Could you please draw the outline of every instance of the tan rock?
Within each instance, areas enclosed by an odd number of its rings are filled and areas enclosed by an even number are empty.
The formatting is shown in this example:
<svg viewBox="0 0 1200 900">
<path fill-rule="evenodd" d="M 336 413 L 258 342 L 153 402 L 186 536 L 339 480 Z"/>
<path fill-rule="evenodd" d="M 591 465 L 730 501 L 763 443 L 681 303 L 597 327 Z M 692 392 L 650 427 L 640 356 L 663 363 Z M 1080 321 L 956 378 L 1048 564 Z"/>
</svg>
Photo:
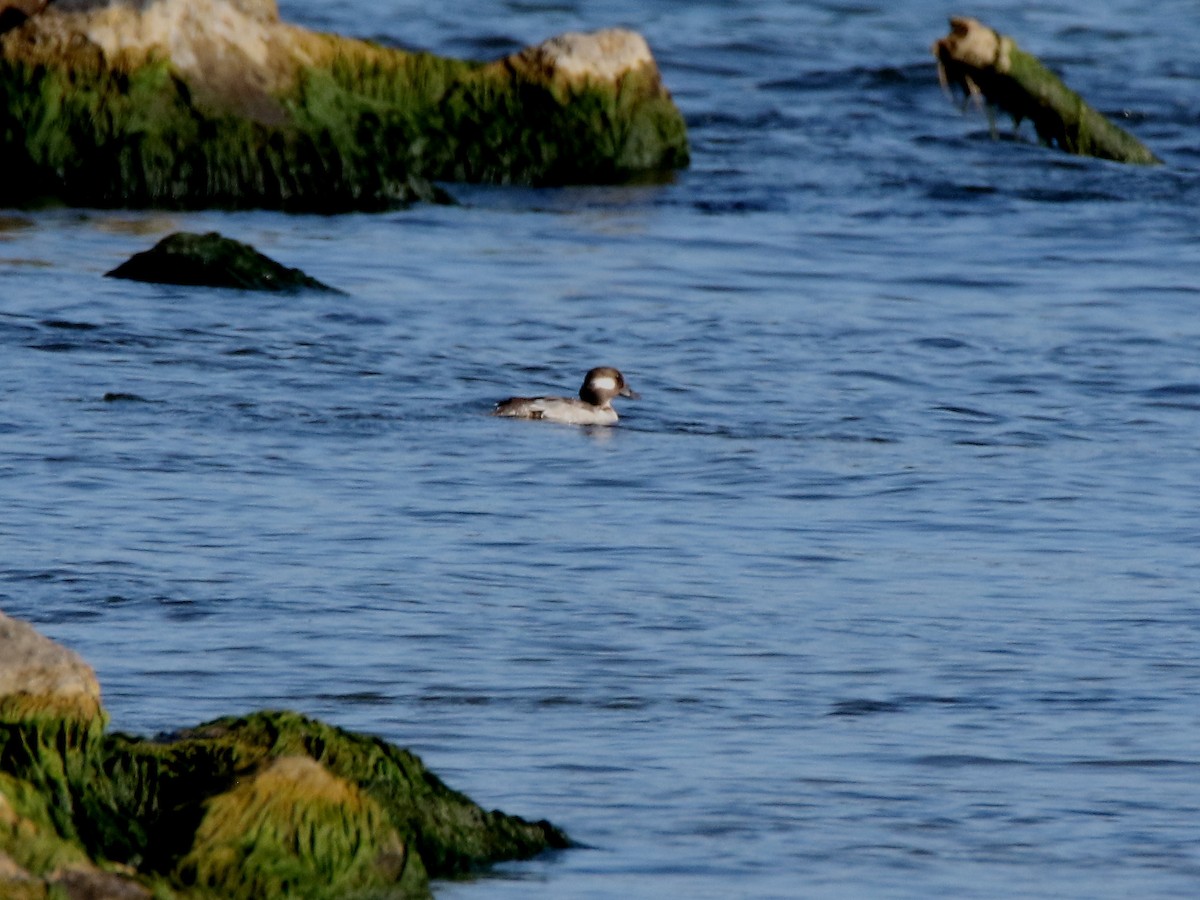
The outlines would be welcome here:
<svg viewBox="0 0 1200 900">
<path fill-rule="evenodd" d="M 40 634 L 29 624 L 10 618 L 0 611 L 0 698 L 16 694 L 25 694 L 53 700 L 63 700 L 86 709 L 97 709 L 100 704 L 100 688 L 93 669 L 76 653 Z"/>
<path fill-rule="evenodd" d="M 44 14 L 38 27 L 64 36 L 81 35 L 101 49 L 107 59 L 138 61 L 153 57 L 168 59 L 201 100 L 216 106 L 227 106 L 257 121 L 273 124 L 283 122 L 283 114 L 270 96 L 290 86 L 298 67 L 314 63 L 301 30 L 280 22 L 275 0 L 59 0 Z"/>
<path fill-rule="evenodd" d="M 949 34 L 935 43 L 933 50 L 935 57 L 947 56 L 963 64 L 978 68 L 995 67 L 998 71 L 1005 72 L 1009 70 L 1012 41 L 975 19 L 967 17 L 951 17 L 950 22 L 951 29 Z"/>
<path fill-rule="evenodd" d="M 569 32 L 552 38 L 518 53 L 515 57 L 524 64 L 541 71 L 549 78 L 576 81 L 614 82 L 627 73 L 656 65 L 647 41 L 638 33 L 623 29 L 606 29 L 590 33 Z"/>
</svg>

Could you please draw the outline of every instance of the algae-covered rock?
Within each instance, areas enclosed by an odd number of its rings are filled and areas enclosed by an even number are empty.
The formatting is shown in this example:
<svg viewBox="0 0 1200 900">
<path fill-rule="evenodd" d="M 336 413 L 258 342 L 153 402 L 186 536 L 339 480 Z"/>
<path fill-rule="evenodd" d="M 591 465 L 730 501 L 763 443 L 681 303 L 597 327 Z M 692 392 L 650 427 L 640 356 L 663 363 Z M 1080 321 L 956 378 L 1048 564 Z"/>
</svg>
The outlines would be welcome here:
<svg viewBox="0 0 1200 900">
<path fill-rule="evenodd" d="M 71 784 L 84 776 L 87 768 L 87 756 L 98 744 L 107 721 L 101 705 L 99 686 L 92 669 L 74 652 L 47 639 L 25 623 L 0 615 L 0 773 L 17 773 L 47 799 L 47 812 L 59 834 L 68 840 L 77 837 L 74 824 L 75 800 Z"/>
<path fill-rule="evenodd" d="M 0 155 L 8 166 L 0 187 L 0 203 L 25 204 L 47 200 L 99 206 L 258 206 L 327 211 L 376 208 L 435 196 L 427 185 L 433 180 L 545 184 L 620 181 L 651 176 L 688 164 L 686 129 L 643 38 L 623 29 L 562 37 L 498 61 L 468 62 L 384 47 L 367 41 L 313 32 L 279 21 L 273 0 L 61 0 L 0 37 Z"/>
<path fill-rule="evenodd" d="M 330 291 L 335 290 L 297 269 L 284 266 L 260 253 L 251 246 L 223 236 L 215 232 L 204 234 L 177 232 L 164 238 L 149 250 L 139 253 L 105 274 L 110 277 L 146 282 L 223 287 L 263 291 L 294 291 L 304 289 Z"/>
<path fill-rule="evenodd" d="M 55 825 L 48 796 L 29 782 L 17 778 L 0 770 L 0 897 L 44 895 L 53 875 L 68 871 L 80 872 L 86 867 L 94 868 L 81 846 L 61 836 Z M 27 894 L 16 894 L 19 885 Z"/>
<path fill-rule="evenodd" d="M 1019 48 L 1014 40 L 969 17 L 951 17 L 949 34 L 934 43 L 932 51 L 938 62 L 938 75 L 944 87 L 955 85 L 967 96 L 1000 109 L 1009 114 L 1018 126 L 1025 119 L 1031 120 L 1040 140 L 1068 153 L 1136 164 L 1153 164 L 1161 162 L 1148 147 L 1090 106 L 1031 54 Z"/>
<path fill-rule="evenodd" d="M 387 812 L 402 834 L 411 835 L 413 846 L 433 877 L 458 875 L 503 859 L 526 858 L 548 848 L 564 848 L 569 844 L 565 835 L 547 821 L 531 822 L 495 811 L 486 812 L 464 795 L 444 785 L 415 755 L 376 738 L 349 733 L 291 712 L 270 712 L 244 717 L 221 719 L 176 736 L 180 744 L 208 744 L 214 747 L 236 746 L 241 760 L 256 765 L 282 757 L 307 756 L 321 763 L 333 774 L 365 789 Z"/>
<path fill-rule="evenodd" d="M 0 898 L 87 897 L 140 900 L 151 895 L 131 874 L 103 869 L 85 850 L 78 827 L 80 806 L 78 786 L 89 779 L 107 719 L 100 705 L 100 689 L 92 669 L 74 652 L 47 639 L 28 625 L 0 614 Z"/>
<path fill-rule="evenodd" d="M 10 655 L 3 635 L 15 635 L 13 647 L 34 646 L 36 659 L 51 659 L 54 645 L 0 613 L 0 682 L 10 693 L 0 698 L 0 897 L 82 896 L 254 900 L 265 897 L 344 898 L 426 897 L 431 877 L 451 877 L 499 862 L 568 846 L 568 837 L 552 825 L 485 810 L 444 784 L 413 755 L 376 738 L 351 733 L 290 712 L 268 712 L 220 720 L 156 740 L 104 733 L 105 716 L 98 706 L 81 708 L 22 690 L 4 661 L 30 658 L 24 650 Z M 29 684 L 39 690 L 73 682 L 38 674 L 53 670 L 39 663 Z M 79 658 L 62 650 L 63 673 L 74 670 Z"/>
<path fill-rule="evenodd" d="M 279 757 L 209 802 L 188 853 L 179 862 L 175 871 L 179 881 L 230 896 L 270 897 L 293 885 L 312 884 L 323 875 L 318 892 L 334 897 L 346 897 L 386 882 L 419 894 L 426 889 L 426 875 L 415 855 L 410 861 L 406 844 L 380 804 L 356 785 L 338 777 L 307 756 Z"/>
</svg>

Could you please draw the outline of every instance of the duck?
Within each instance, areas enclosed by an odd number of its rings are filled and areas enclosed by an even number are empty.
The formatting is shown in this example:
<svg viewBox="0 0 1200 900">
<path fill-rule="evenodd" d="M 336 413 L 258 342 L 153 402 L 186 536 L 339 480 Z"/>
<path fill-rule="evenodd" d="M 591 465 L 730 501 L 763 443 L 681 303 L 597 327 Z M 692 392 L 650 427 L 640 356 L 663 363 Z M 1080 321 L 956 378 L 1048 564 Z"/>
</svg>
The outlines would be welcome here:
<svg viewBox="0 0 1200 900">
<path fill-rule="evenodd" d="M 565 397 L 514 397 L 498 402 L 491 414 L 495 416 L 542 420 L 575 425 L 596 425 L 607 426 L 615 424 L 619 418 L 611 400 L 618 395 L 637 400 L 640 396 L 629 387 L 620 371 L 613 367 L 601 366 L 588 371 L 581 386 L 578 399 Z"/>
</svg>

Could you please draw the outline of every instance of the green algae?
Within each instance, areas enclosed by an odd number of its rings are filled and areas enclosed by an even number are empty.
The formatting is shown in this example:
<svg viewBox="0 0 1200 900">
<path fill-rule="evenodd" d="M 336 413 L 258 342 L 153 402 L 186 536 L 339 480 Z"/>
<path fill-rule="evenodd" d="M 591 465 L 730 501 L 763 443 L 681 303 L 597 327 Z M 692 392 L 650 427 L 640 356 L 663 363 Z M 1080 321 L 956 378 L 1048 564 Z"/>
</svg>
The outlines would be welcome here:
<svg viewBox="0 0 1200 900">
<path fill-rule="evenodd" d="M 47 808 L 56 832 L 66 840 L 78 840 L 76 792 L 75 786 L 87 778 L 92 754 L 101 743 L 106 716 L 98 711 L 93 700 L 81 696 L 67 700 L 22 694 L 0 696 L 0 773 L 6 773 L 32 785 L 47 799 Z"/>
<path fill-rule="evenodd" d="M 233 745 L 256 762 L 299 754 L 317 760 L 335 775 L 361 787 L 384 808 L 401 835 L 414 846 L 431 877 L 452 877 L 501 860 L 526 858 L 548 849 L 569 847 L 567 835 L 546 821 L 532 822 L 494 811 L 485 811 L 462 794 L 446 786 L 411 753 L 373 737 L 350 733 L 291 712 L 274 712 L 218 720 L 181 736 L 186 740 L 209 740 Z"/>
<path fill-rule="evenodd" d="M 210 800 L 189 853 L 181 859 L 175 872 L 179 881 L 228 896 L 235 894 L 255 897 L 288 895 L 318 898 L 340 898 L 378 887 L 385 879 L 397 894 L 414 894 L 426 891 L 426 873 L 418 867 L 406 873 L 408 860 L 404 844 L 379 805 L 355 786 L 331 774 L 308 757 L 279 757 L 265 769 Z"/>
<path fill-rule="evenodd" d="M 1035 57 L 1014 45 L 1009 54 L 1010 64 L 1007 75 L 1018 88 L 998 85 L 994 93 L 996 105 L 1008 112 L 1019 125 L 1023 117 L 1031 120 L 1040 139 L 1069 153 L 1143 165 L 1161 162 L 1154 153 L 1131 134 L 1118 126 L 1089 105 Z"/>
<path fill-rule="evenodd" d="M 124 882 L 134 878 L 160 897 L 221 898 L 297 897 L 317 899 L 427 897 L 429 877 L 456 877 L 502 860 L 526 858 L 549 849 L 569 847 L 569 838 L 554 826 L 484 810 L 429 772 L 415 755 L 375 738 L 344 731 L 291 712 L 266 712 L 222 719 L 154 741 L 104 731 L 105 715 L 80 716 L 77 710 L 16 695 L 0 699 L 0 850 L 34 875 L 82 864 L 103 876 L 103 869 L 117 867 Z"/>
<path fill-rule="evenodd" d="M 506 65 L 469 63 L 423 54 L 361 50 L 357 56 L 339 55 L 326 67 L 304 69 L 288 109 L 302 131 L 326 135 L 355 172 L 370 168 L 368 161 L 392 161 L 396 168 L 379 176 L 394 180 L 409 172 L 434 181 L 538 184 L 609 183 L 630 180 L 643 173 L 668 171 L 688 165 L 686 126 L 671 100 L 661 94 L 655 72 L 630 71 L 615 84 L 583 82 L 564 87 L 525 76 Z"/>
<path fill-rule="evenodd" d="M 246 849 L 226 836 L 232 823 L 258 817 L 265 823 L 254 830 L 268 849 L 255 851 L 256 879 L 293 876 L 300 860 L 278 849 L 295 843 L 290 827 L 246 794 L 244 780 L 271 769 L 281 759 L 308 759 L 319 765 L 364 809 L 373 843 L 356 836 L 361 815 L 347 820 L 316 804 L 307 806 L 312 823 L 327 822 L 328 828 L 310 827 L 321 839 L 304 841 L 304 846 L 345 849 L 337 864 L 318 854 L 320 872 L 338 872 L 340 886 L 370 887 L 370 873 L 386 884 L 399 859 L 400 884 L 412 891 L 428 877 L 453 877 L 501 860 L 527 857 L 570 843 L 562 832 L 545 822 L 533 823 L 497 812 L 485 812 L 463 795 L 447 787 L 412 754 L 375 738 L 349 733 L 293 713 L 277 712 L 219 720 L 179 734 L 167 745 L 120 738 L 109 758 L 122 761 L 109 772 L 122 812 L 116 819 L 143 820 L 148 843 L 136 851 L 157 871 L 165 871 L 190 840 L 175 873 L 200 885 L 220 882 L 228 890 L 227 871 Z M 206 861 L 207 850 L 221 848 L 218 859 Z M 363 853 L 375 861 L 364 867 Z M 309 872 L 309 882 L 324 884 Z"/>
<path fill-rule="evenodd" d="M 252 900 L 265 897 L 313 900 L 391 900 L 430 896 L 430 879 L 472 874 L 498 861 L 523 858 L 570 844 L 565 834 L 547 822 L 534 822 L 484 809 L 445 785 L 412 754 L 376 738 L 348 732 L 288 711 L 226 718 L 154 740 L 105 731 L 108 721 L 93 674 L 72 655 L 51 652 L 14 628 L 7 639 L 14 648 L 0 668 L 5 693 L 0 696 L 0 896 L 32 898 L 108 897 L 118 900 Z"/>
<path fill-rule="evenodd" d="M 107 718 L 89 695 L 51 698 L 14 693 L 0 698 L 0 856 L 20 868 L 19 878 L 0 874 L 0 894 L 6 898 L 49 898 L 55 900 L 86 896 L 149 896 L 133 874 L 107 872 L 107 862 L 88 850 L 89 818 L 85 786 L 92 782 L 92 762 L 104 741 L 102 731 Z"/>
<path fill-rule="evenodd" d="M 61 836 L 54 814 L 54 799 L 44 791 L 30 782 L 0 770 L 0 850 L 22 868 L 35 875 L 43 875 L 67 865 L 80 865 L 88 862 L 88 856 L 79 845 Z"/>
<path fill-rule="evenodd" d="M 10 162 L 14 177 L 7 178 L 2 199 L 21 206 L 54 200 L 80 206 L 185 207 L 264 207 L 329 210 L 375 208 L 416 198 L 405 179 L 382 180 L 378 171 L 344 166 L 348 157 L 323 134 L 265 125 L 251 120 L 209 114 L 192 105 L 187 87 L 164 62 L 150 62 L 129 72 L 91 67 L 65 71 L 49 66 L 0 66 L 0 109 L 14 110 L 1 152 Z"/>
</svg>

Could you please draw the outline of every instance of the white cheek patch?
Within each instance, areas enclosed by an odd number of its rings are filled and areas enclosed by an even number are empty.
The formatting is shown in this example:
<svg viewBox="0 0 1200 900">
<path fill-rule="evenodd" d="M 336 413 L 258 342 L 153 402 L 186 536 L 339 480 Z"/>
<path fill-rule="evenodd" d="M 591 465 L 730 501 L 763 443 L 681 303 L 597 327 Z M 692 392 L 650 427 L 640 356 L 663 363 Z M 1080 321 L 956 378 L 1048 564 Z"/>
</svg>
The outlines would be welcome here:
<svg viewBox="0 0 1200 900">
<path fill-rule="evenodd" d="M 604 391 L 615 391 L 617 387 L 616 380 L 609 376 L 604 376 L 593 379 L 590 384 L 593 389 Z"/>
</svg>

